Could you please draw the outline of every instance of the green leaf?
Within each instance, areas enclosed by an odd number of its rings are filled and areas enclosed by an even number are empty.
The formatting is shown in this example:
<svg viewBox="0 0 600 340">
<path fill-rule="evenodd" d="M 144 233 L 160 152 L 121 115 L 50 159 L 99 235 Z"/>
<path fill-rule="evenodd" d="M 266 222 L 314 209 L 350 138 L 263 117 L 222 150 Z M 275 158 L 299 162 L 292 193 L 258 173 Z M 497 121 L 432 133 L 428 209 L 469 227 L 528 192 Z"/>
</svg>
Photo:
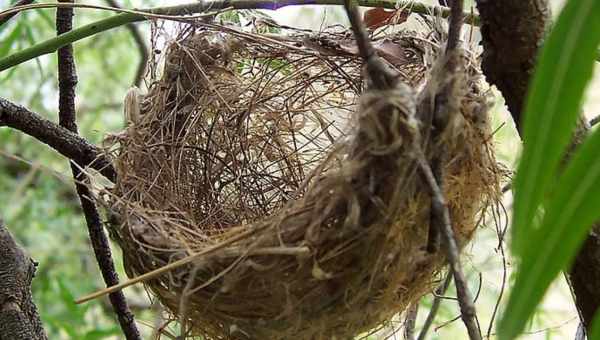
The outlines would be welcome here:
<svg viewBox="0 0 600 340">
<path fill-rule="evenodd" d="M 588 335 L 588 339 L 591 340 L 600 340 L 600 313 L 597 312 L 594 318 L 591 331 Z"/>
<path fill-rule="evenodd" d="M 12 31 L 6 38 L 2 39 L 2 43 L 0 46 L 0 58 L 2 58 L 7 55 L 13 46 L 13 44 L 21 35 L 22 29 L 24 24 L 20 21 L 19 22 Z"/>
<path fill-rule="evenodd" d="M 30 25 L 27 25 L 25 28 L 26 36 L 30 44 L 33 45 L 36 43 L 36 39 L 35 39 L 33 31 Z M 39 58 L 35 58 L 40 78 L 44 76 L 43 75 L 44 71 Z"/>
<path fill-rule="evenodd" d="M 87 332 L 83 338 L 83 339 L 88 340 L 96 340 L 103 339 L 119 335 L 121 334 L 121 330 L 117 327 L 112 327 L 114 328 L 104 329 L 98 329 L 92 330 Z"/>
<path fill-rule="evenodd" d="M 71 290 L 63 279 L 59 278 L 57 280 L 59 291 L 59 295 L 64 306 L 74 318 L 76 320 L 80 322 L 84 322 L 85 315 L 87 311 L 86 307 L 75 304 L 75 296 L 71 292 Z"/>
<path fill-rule="evenodd" d="M 592 224 L 600 219 L 600 158 L 598 154 L 600 147 L 600 130 L 597 130 L 588 137 L 578 149 L 562 175 L 559 179 L 552 196 L 544 206 L 545 213 L 538 230 L 528 238 L 529 246 L 524 252 L 507 308 L 499 327 L 500 339 L 513 339 L 520 333 L 542 299 L 549 286 L 556 276 L 570 264 Z"/>
<path fill-rule="evenodd" d="M 600 41 L 600 0 L 572 0 L 567 2 L 556 24 L 544 45 L 530 88 L 524 114 L 524 129 L 523 134 L 524 148 L 515 180 L 515 187 L 512 248 L 515 255 L 521 255 L 530 243 L 527 236 L 534 227 L 533 221 L 549 185 L 553 182 L 565 148 L 570 141 L 571 134 L 580 113 L 585 87 L 591 78 L 597 47 Z"/>
</svg>

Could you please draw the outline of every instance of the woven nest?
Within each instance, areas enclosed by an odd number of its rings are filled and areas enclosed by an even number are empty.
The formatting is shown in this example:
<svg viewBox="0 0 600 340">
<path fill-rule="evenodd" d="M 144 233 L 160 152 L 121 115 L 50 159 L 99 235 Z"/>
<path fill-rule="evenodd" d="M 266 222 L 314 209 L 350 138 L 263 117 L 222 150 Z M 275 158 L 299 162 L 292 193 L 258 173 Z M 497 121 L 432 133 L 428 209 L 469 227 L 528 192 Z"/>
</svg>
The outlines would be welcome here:
<svg viewBox="0 0 600 340">
<path fill-rule="evenodd" d="M 429 160 L 443 147 L 444 191 L 458 243 L 462 246 L 472 237 L 483 209 L 498 198 L 498 172 L 493 154 L 487 115 L 488 99 L 474 60 L 464 56 L 466 67 L 461 74 L 448 126 L 434 141 L 415 109 L 415 98 L 426 98 L 436 84 L 435 62 L 441 43 L 432 41 L 432 33 L 398 32 L 373 40 L 377 51 L 408 85 L 385 91 L 367 91 L 361 73 L 362 65 L 348 32 L 278 36 L 243 33 L 232 28 L 207 26 L 186 30 L 166 49 L 163 72 L 154 80 L 139 106 L 130 107 L 131 122 L 116 148 L 118 181 L 107 199 L 122 221 L 111 225 L 111 233 L 122 248 L 128 276 L 138 276 L 200 252 L 197 259 L 144 283 L 183 325 L 185 336 L 203 335 L 206 339 L 345 339 L 369 331 L 394 316 L 431 289 L 446 261 L 442 251 L 427 252 L 431 200 L 429 190 L 418 170 L 414 145 L 420 145 Z"/>
</svg>

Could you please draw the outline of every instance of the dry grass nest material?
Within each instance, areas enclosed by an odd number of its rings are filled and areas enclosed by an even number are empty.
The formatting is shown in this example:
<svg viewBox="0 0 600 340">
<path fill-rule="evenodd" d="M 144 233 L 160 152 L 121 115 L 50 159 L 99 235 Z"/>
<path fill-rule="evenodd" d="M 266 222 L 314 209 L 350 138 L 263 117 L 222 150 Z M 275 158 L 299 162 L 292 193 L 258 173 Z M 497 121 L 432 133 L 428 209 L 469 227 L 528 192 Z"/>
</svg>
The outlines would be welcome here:
<svg viewBox="0 0 600 340">
<path fill-rule="evenodd" d="M 428 159 L 441 158 L 444 175 L 444 191 L 459 244 L 463 246 L 472 236 L 484 209 L 498 199 L 498 170 L 493 154 L 487 114 L 488 98 L 475 61 L 466 54 L 464 71 L 455 75 L 461 87 L 450 106 L 449 124 L 443 132 L 432 132 L 421 111 L 440 82 L 435 65 L 441 43 L 435 41 L 436 32 L 399 32 L 374 39 L 377 50 L 410 86 L 387 91 L 364 91 L 360 60 L 348 32 L 278 36 L 244 33 L 232 28 L 207 26 L 182 31 L 166 50 L 163 71 L 155 79 L 138 107 L 130 108 L 131 122 L 115 151 L 119 178 L 108 199 L 122 221 L 110 225 L 111 233 L 123 249 L 126 269 L 130 276 L 140 275 L 211 247 L 222 246 L 197 260 L 144 283 L 182 324 L 187 336 L 202 335 L 209 339 L 347 339 L 377 327 L 431 289 L 446 260 L 442 251 L 429 253 L 425 250 L 430 219 L 430 193 L 416 166 L 415 144 L 420 144 Z"/>
</svg>

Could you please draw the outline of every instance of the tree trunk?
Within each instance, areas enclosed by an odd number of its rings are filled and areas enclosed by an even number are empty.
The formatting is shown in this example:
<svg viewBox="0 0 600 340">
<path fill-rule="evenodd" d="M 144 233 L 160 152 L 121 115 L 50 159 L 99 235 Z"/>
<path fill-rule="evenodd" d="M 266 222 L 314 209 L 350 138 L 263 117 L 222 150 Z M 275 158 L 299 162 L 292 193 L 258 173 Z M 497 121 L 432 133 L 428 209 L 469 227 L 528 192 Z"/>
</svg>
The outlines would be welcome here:
<svg viewBox="0 0 600 340">
<path fill-rule="evenodd" d="M 30 286 L 36 270 L 36 263 L 30 259 L 16 243 L 0 219 L 0 340 L 31 339 L 39 339 L 46 340 L 47 338 L 35 304 L 32 299 Z"/>
<path fill-rule="evenodd" d="M 477 0 L 477 6 L 480 13 L 482 35 L 484 50 L 482 68 L 488 82 L 498 87 L 505 99 L 518 131 L 522 133 L 521 116 L 527 92 L 529 80 L 533 72 L 538 50 L 542 43 L 550 17 L 550 12 L 546 0 L 507 0 L 503 1 L 485 0 Z M 576 299 L 575 303 L 582 319 L 581 321 L 589 332 L 594 315 L 600 305 L 600 226 L 591 232 L 579 252 L 570 271 L 570 279 Z M 576 135 L 574 146 L 579 141 Z"/>
</svg>

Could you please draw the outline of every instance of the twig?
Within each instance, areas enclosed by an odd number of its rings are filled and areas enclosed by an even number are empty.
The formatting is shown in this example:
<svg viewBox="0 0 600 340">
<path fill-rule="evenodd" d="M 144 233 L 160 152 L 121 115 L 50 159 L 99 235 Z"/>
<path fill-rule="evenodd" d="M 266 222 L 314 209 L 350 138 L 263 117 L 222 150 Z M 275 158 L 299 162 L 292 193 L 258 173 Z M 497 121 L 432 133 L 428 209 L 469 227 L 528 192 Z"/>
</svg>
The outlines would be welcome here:
<svg viewBox="0 0 600 340">
<path fill-rule="evenodd" d="M 411 304 L 408 310 L 405 318 L 404 329 L 404 340 L 414 340 L 414 334 L 415 326 L 418 314 L 419 302 L 418 300 Z"/>
<path fill-rule="evenodd" d="M 462 319 L 466 326 L 471 340 L 480 340 L 481 336 L 477 325 L 475 308 L 463 274 L 459 258 L 459 251 L 458 246 L 455 240 L 448 209 L 442 192 L 436 181 L 432 170 L 423 157 L 420 156 L 419 165 L 424 178 L 431 191 L 432 209 L 438 218 L 440 230 L 445 244 L 447 258 L 453 273 Z"/>
<path fill-rule="evenodd" d="M 7 22 L 16 15 L 19 13 L 17 12 L 13 12 L 15 13 L 11 13 L 4 15 L 0 16 L 0 26 L 4 25 Z M 13 5 L 13 7 L 17 7 L 30 4 L 34 2 L 36 0 L 20 0 Z"/>
<path fill-rule="evenodd" d="M 135 284 L 149 280 L 180 267 L 193 262 L 201 258 L 226 247 L 229 245 L 241 240 L 249 237 L 256 232 L 265 228 L 264 224 L 263 226 L 255 228 L 251 228 L 213 246 L 208 247 L 197 253 L 192 254 L 184 258 L 171 263 L 162 267 L 143 274 L 114 286 L 109 287 L 83 297 L 75 301 L 76 304 L 84 303 L 89 301 L 123 289 Z"/>
<path fill-rule="evenodd" d="M 431 201 L 432 227 L 437 229 L 441 234 L 445 245 L 446 255 L 453 273 L 462 319 L 466 327 L 471 340 L 481 340 L 480 330 L 476 318 L 476 311 L 461 266 L 459 258 L 459 249 L 456 243 L 448 209 L 443 194 L 443 168 L 444 146 L 442 142 L 433 161 L 433 170 L 422 155 L 420 161 L 420 169 L 431 191 Z M 454 94 L 457 78 L 453 75 L 459 70 L 460 56 L 457 50 L 460 43 L 460 34 L 463 22 L 463 0 L 454 0 L 451 4 L 451 12 L 447 45 L 446 51 L 445 74 L 450 79 L 442 87 L 436 98 L 433 123 L 438 134 L 445 129 L 448 121 L 451 98 Z"/>
<path fill-rule="evenodd" d="M 420 144 L 415 144 L 418 165 L 431 192 L 431 208 L 434 218 L 431 220 L 437 224 L 436 228 L 441 232 L 442 238 L 445 243 L 446 255 L 450 265 L 455 281 L 461 314 L 471 340 L 478 340 L 482 338 L 476 319 L 475 307 L 466 283 L 459 259 L 459 249 L 455 239 L 448 209 L 444 198 L 442 189 L 438 183 L 430 166 L 426 161 L 425 156 L 420 148 Z M 345 8 L 353 30 L 359 51 L 366 64 L 369 77 L 376 89 L 388 89 L 400 84 L 394 84 L 394 75 L 388 70 L 377 56 L 372 47 L 363 24 L 360 18 L 355 4 L 350 0 L 345 0 Z M 462 0 L 460 1 L 453 1 L 452 16 L 458 18 L 451 18 L 451 23 L 458 26 L 452 29 L 453 40 L 448 43 L 447 57 L 451 59 L 458 54 L 454 51 L 458 44 L 458 40 L 462 23 Z M 446 96 L 450 95 L 453 88 L 452 82 L 442 89 Z M 451 67 L 458 67 L 454 63 Z"/>
<path fill-rule="evenodd" d="M 112 259 L 110 246 L 101 221 L 99 213 L 88 186 L 81 182 L 88 181 L 85 173 L 81 171 L 78 165 L 71 163 L 71 169 L 75 181 L 75 185 L 88 228 L 89 235 L 96 258 L 106 285 L 111 286 L 119 283 L 118 276 Z M 75 107 L 75 89 L 77 82 L 77 78 L 72 45 L 67 45 L 58 50 L 59 111 L 59 124 L 77 135 L 77 130 Z M 141 340 L 133 315 L 129 309 L 125 298 L 122 292 L 116 292 L 108 295 L 126 339 L 131 340 Z M 58 8 L 56 15 L 56 26 L 58 35 L 72 30 L 73 8 Z M 72 0 L 62 0 L 67 2 Z"/>
<path fill-rule="evenodd" d="M 445 327 L 450 324 L 462 318 L 460 312 L 457 316 L 449 320 L 445 321 L 439 325 L 434 328 L 435 333 L 436 332 L 440 329 Z M 482 281 L 483 283 L 482 275 L 480 272 L 478 275 L 478 288 L 475 296 L 473 300 L 473 303 L 477 302 L 478 299 L 480 295 L 482 288 Z M 458 297 L 447 297 L 446 295 L 445 299 L 449 299 L 458 301 Z M 478 319 L 476 319 L 477 325 L 480 330 L 480 326 L 478 320 Z"/>
<path fill-rule="evenodd" d="M 132 37 L 138 48 L 140 54 L 140 58 L 134 79 L 133 85 L 140 87 L 142 81 L 146 70 L 147 63 L 149 59 L 149 53 L 148 48 L 142 35 L 140 31 L 135 24 L 130 23 L 125 26 L 129 30 Z M 112 7 L 121 8 L 121 7 L 116 0 L 106 0 L 107 4 Z"/>
<path fill-rule="evenodd" d="M 124 13 L 94 22 L 57 37 L 52 38 L 1 59 L 0 60 L 0 72 L 14 66 L 43 55 L 55 52 L 58 48 L 101 32 L 131 23 L 148 20 L 146 16 L 136 13 Z M 288 6 L 307 5 L 342 5 L 345 0 L 283 0 L 279 1 L 267 0 L 218 0 L 216 1 L 203 1 L 173 6 L 145 9 L 140 11 L 155 14 L 177 15 L 181 16 L 210 11 L 216 11 L 228 8 L 237 9 L 263 9 L 274 10 Z M 450 10 L 444 7 L 427 5 L 408 0 L 358 0 L 357 4 L 364 7 L 401 8 L 407 8 L 414 13 L 439 15 L 444 18 L 449 16 Z M 476 25 L 479 21 L 478 17 L 465 13 L 466 20 Z"/>
<path fill-rule="evenodd" d="M 591 119 L 589 123 L 591 127 L 592 127 L 598 124 L 599 122 L 600 124 L 600 115 L 597 116 Z"/>
<path fill-rule="evenodd" d="M 457 88 L 457 78 L 455 75 L 459 72 L 460 56 L 458 50 L 463 19 L 461 14 L 463 9 L 463 0 L 451 1 L 451 8 L 452 14 L 449 19 L 449 29 L 444 62 L 443 72 L 436 75 L 442 79 L 439 83 L 440 89 L 434 93 L 434 102 L 433 112 L 428 113 L 427 117 L 432 117 L 431 121 L 433 134 L 432 138 L 437 147 L 430 163 L 433 174 L 439 187 L 443 188 L 444 184 L 443 182 L 444 176 L 443 172 L 444 158 L 446 154 L 446 143 L 439 138 L 447 127 L 453 104 L 451 104 Z M 440 224 L 439 217 L 434 209 L 429 210 L 431 214 L 427 247 L 427 251 L 431 253 L 437 252 L 440 241 Z"/>
<path fill-rule="evenodd" d="M 0 127 L 5 126 L 18 130 L 35 138 L 51 147 L 64 156 L 74 161 L 83 167 L 90 167 L 96 170 L 114 183 L 116 180 L 116 173 L 109 159 L 108 160 L 100 149 L 78 135 L 60 126 L 21 106 L 0 97 Z"/>
<path fill-rule="evenodd" d="M 452 273 L 448 272 L 443 282 L 436 290 L 434 294 L 434 299 L 428 315 L 418 336 L 417 340 L 425 340 L 428 332 L 431 327 L 436 316 L 442 301 L 443 301 L 443 296 L 448 288 L 452 279 Z"/>
<path fill-rule="evenodd" d="M 504 206 L 500 203 L 496 209 L 492 209 L 492 213 L 495 219 L 498 218 L 495 222 L 496 227 L 496 231 L 498 239 L 498 244 L 497 249 L 500 253 L 502 260 L 502 265 L 503 269 L 502 280 L 501 284 L 500 291 L 496 300 L 486 335 L 486 339 L 490 339 L 492 332 L 494 324 L 498 311 L 501 302 L 504 294 L 508 277 L 508 272 L 506 256 L 504 248 L 504 239 L 505 233 L 508 228 L 508 214 Z M 503 227 L 500 227 L 501 220 L 501 216 L 500 208 L 502 208 L 504 212 L 505 219 L 505 223 Z"/>
<path fill-rule="evenodd" d="M 463 10 L 463 0 L 455 0 L 451 2 L 451 14 L 449 20 L 449 29 L 446 50 L 447 55 L 451 54 L 458 46 L 460 42 L 460 35 L 463 23 L 464 23 Z"/>
<path fill-rule="evenodd" d="M 387 67 L 377 55 L 371 43 L 359 13 L 356 5 L 352 1 L 354 0 L 345 0 L 344 4 L 346 12 L 352 28 L 358 48 L 360 54 L 365 63 L 368 75 L 373 87 L 377 89 L 389 89 L 394 87 L 394 84 L 398 78 L 391 69 Z"/>
</svg>

